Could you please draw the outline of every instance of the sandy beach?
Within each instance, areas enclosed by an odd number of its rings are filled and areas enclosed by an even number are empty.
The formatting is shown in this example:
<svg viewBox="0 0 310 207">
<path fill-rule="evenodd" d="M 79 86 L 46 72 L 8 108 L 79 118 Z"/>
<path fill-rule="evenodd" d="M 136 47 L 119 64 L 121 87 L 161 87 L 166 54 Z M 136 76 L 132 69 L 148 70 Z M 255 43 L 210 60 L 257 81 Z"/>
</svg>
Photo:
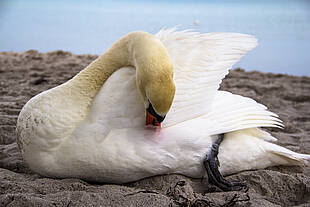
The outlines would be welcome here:
<svg viewBox="0 0 310 207">
<path fill-rule="evenodd" d="M 274 167 L 262 170 L 248 171 L 229 176 L 228 180 L 243 180 L 247 182 L 249 188 L 248 192 L 222 192 L 210 185 L 207 180 L 193 179 L 180 175 L 163 175 L 145 179 L 124 185 L 90 183 L 77 179 L 54 179 L 42 177 L 32 172 L 23 161 L 16 143 L 15 125 L 19 113 L 24 104 L 34 95 L 67 81 L 97 57 L 93 55 L 75 55 L 68 52 L 59 51 L 44 53 L 31 50 L 24 53 L 0 52 L 0 206 L 213 206 L 310 206 L 310 167 Z M 293 76 L 256 72 L 248 72 L 238 69 L 230 72 L 221 85 L 221 89 L 252 98 L 265 105 L 272 111 L 279 115 L 285 126 L 284 130 L 269 128 L 265 129 L 278 139 L 277 144 L 300 153 L 310 153 L 310 77 Z"/>
</svg>

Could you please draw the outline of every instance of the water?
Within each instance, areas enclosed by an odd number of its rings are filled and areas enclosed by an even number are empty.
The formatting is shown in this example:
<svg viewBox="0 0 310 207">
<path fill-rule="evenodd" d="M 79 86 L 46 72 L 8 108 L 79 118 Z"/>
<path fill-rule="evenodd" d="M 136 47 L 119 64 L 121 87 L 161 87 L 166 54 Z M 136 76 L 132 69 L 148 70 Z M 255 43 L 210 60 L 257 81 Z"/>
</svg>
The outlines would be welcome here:
<svg viewBox="0 0 310 207">
<path fill-rule="evenodd" d="M 93 0 L 95 1 L 67 0 L 60 1 L 50 0 L 41 1 L 37 0 L 0 0 L 0 51 L 13 51 L 20 52 L 31 49 L 35 49 L 41 52 L 46 52 L 61 49 L 77 54 L 102 54 L 113 42 L 126 33 L 137 30 L 142 30 L 155 33 L 162 28 L 167 28 L 179 25 L 178 29 L 195 29 L 201 32 L 235 32 L 253 34 L 259 39 L 259 46 L 243 58 L 235 67 L 242 67 L 249 71 L 256 70 L 265 72 L 284 73 L 298 75 L 310 75 L 310 2 L 305 0 L 255 0 L 251 1 L 243 0 L 228 1 L 224 0 L 200 1 L 181 0 L 175 1 L 146 1 L 139 0 L 107 1 Z M 195 25 L 194 21 L 199 21 L 200 25 Z"/>
</svg>

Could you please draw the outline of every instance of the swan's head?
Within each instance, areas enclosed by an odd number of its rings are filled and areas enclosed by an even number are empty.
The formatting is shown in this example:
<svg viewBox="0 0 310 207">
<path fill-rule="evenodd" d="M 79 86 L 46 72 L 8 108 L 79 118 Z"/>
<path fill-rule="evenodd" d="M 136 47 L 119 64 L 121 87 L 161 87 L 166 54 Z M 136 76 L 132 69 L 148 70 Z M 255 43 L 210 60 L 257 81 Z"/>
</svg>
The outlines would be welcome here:
<svg viewBox="0 0 310 207">
<path fill-rule="evenodd" d="M 174 98 L 175 90 L 175 86 L 173 78 L 173 73 L 172 64 L 168 61 L 161 61 L 161 64 L 154 67 L 150 67 L 146 70 L 142 70 L 148 72 L 144 73 L 140 73 L 140 75 L 137 74 L 137 82 L 138 88 L 144 100 L 144 104 L 146 112 L 146 125 L 160 126 L 166 115 L 170 109 Z"/>
<path fill-rule="evenodd" d="M 137 87 L 143 99 L 146 112 L 146 125 L 160 126 L 160 123 L 163 121 L 171 106 L 174 98 L 175 90 L 175 86 L 173 78 L 173 68 L 169 57 L 168 52 L 160 40 L 159 40 L 152 35 L 144 32 L 135 32 L 131 34 L 133 59 L 134 64 L 136 68 L 136 79 Z"/>
</svg>

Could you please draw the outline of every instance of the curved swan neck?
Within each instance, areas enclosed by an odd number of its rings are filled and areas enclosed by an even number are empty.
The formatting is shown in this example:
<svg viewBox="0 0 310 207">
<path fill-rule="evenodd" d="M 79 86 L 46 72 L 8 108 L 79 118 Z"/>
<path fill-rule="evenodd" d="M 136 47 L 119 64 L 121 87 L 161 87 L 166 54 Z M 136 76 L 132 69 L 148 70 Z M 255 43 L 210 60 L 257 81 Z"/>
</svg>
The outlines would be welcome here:
<svg viewBox="0 0 310 207">
<path fill-rule="evenodd" d="M 137 72 L 137 76 L 142 75 L 144 80 L 147 81 L 148 77 L 151 74 L 156 77 L 156 69 L 163 68 L 162 65 L 166 62 L 170 63 L 168 55 L 162 43 L 151 34 L 144 32 L 133 32 L 123 37 L 111 46 L 104 54 L 100 56 L 71 80 L 67 83 L 72 87 L 77 87 L 81 94 L 86 96 L 91 99 L 95 96 L 106 80 L 110 77 L 112 73 L 121 68 L 127 66 L 132 66 L 136 68 Z M 149 70 L 152 70 L 152 74 Z"/>
</svg>

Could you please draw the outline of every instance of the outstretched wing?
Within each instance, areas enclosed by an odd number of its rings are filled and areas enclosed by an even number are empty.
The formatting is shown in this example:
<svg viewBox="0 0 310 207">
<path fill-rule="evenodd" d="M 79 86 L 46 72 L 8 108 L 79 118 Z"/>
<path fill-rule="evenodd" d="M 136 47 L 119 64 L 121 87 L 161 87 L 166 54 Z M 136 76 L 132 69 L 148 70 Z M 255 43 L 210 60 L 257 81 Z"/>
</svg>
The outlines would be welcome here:
<svg viewBox="0 0 310 207">
<path fill-rule="evenodd" d="M 180 31 L 175 31 L 175 29 L 160 30 L 156 35 L 166 48 L 173 64 L 174 72 L 174 79 L 176 87 L 176 94 L 171 108 L 162 125 L 164 127 L 170 126 L 202 115 L 207 113 L 210 108 L 216 92 L 222 80 L 228 73 L 229 69 L 243 56 L 257 45 L 257 40 L 252 36 L 244 34 L 234 33 L 212 33 L 202 34 L 190 30 Z"/>
</svg>

